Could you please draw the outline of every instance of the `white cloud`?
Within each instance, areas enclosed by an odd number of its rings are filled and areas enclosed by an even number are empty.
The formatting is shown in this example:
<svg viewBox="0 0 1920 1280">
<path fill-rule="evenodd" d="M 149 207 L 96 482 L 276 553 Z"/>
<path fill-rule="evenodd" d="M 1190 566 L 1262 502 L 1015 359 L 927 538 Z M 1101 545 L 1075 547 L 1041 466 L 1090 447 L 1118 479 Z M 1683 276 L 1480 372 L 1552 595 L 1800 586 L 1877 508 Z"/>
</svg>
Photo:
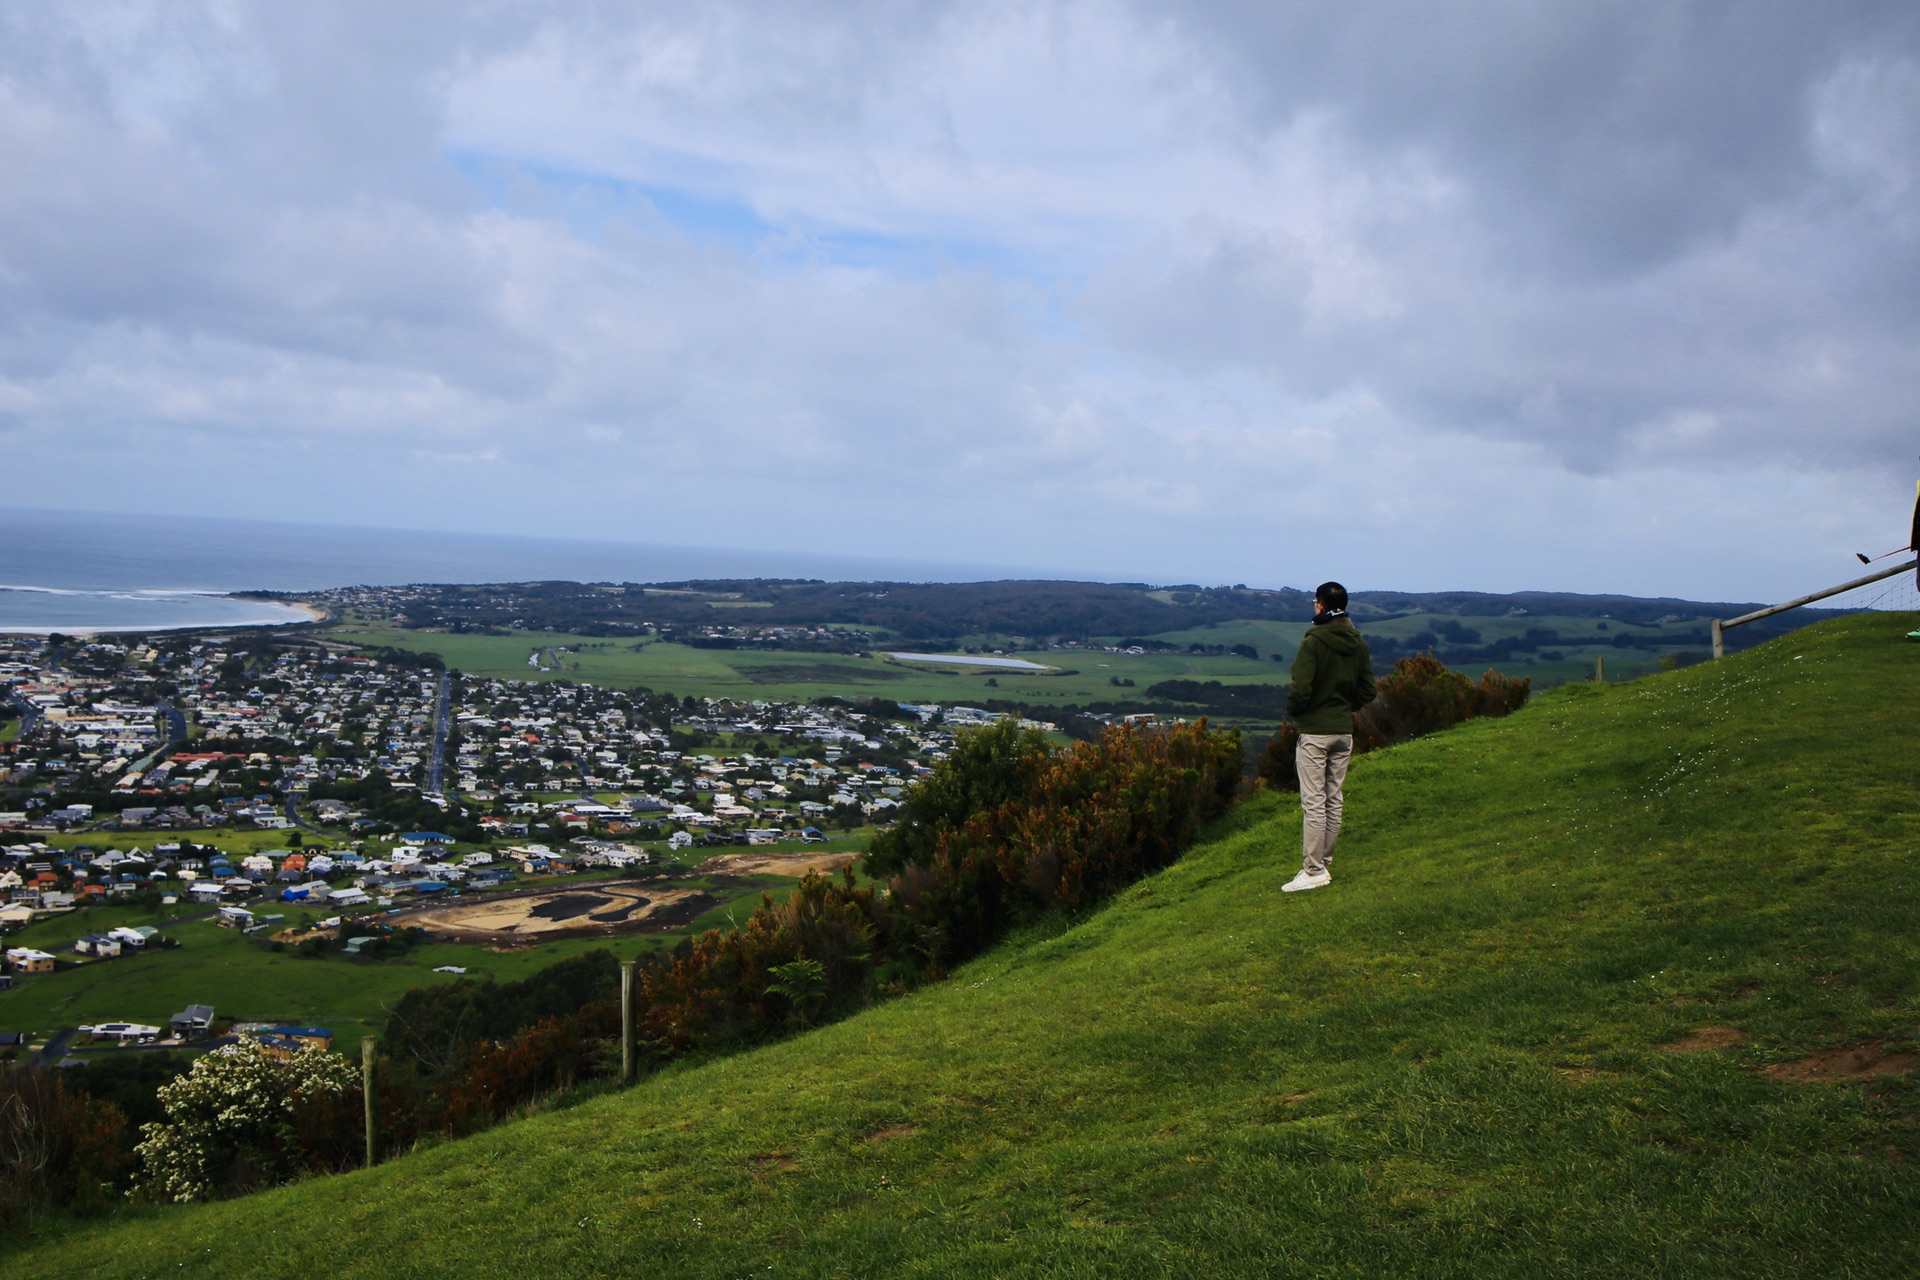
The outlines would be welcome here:
<svg viewBox="0 0 1920 1280">
<path fill-rule="evenodd" d="M 0 435 L 13 477 L 47 503 L 78 473 L 72 501 L 283 515 L 289 503 L 351 519 L 508 531 L 661 538 L 697 499 L 726 507 L 735 543 L 1036 565 L 1111 576 L 1306 583 L 1327 571 L 1403 586 L 1522 586 L 1755 595 L 1875 537 L 1910 485 L 1912 391 L 1920 367 L 1920 218 L 1914 197 L 1920 65 L 1916 20 L 1897 9 L 1670 6 L 1630 18 L 1601 7 L 1131 4 L 410 6 L 142 3 L 0 14 Z"/>
</svg>

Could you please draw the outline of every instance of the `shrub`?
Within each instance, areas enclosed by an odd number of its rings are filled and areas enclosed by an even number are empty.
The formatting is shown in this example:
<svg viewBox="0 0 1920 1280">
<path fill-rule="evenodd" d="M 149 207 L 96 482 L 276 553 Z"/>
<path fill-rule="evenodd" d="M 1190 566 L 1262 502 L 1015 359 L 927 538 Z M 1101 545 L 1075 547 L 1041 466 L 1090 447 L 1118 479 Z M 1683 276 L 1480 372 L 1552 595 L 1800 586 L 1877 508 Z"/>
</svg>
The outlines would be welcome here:
<svg viewBox="0 0 1920 1280">
<path fill-rule="evenodd" d="M 975 813 L 987 811 L 1026 793 L 1053 750 L 1043 730 L 1022 728 L 1017 720 L 1009 716 L 989 727 L 961 729 L 951 753 L 907 793 L 897 824 L 874 838 L 865 860 L 865 869 L 877 878 L 896 874 L 910 863 L 929 863 L 942 833 L 962 825 Z"/>
<path fill-rule="evenodd" d="M 941 830 L 930 859 L 894 879 L 895 932 L 939 963 L 955 963 L 978 952 L 1036 909 L 1055 904 L 1077 911 L 1134 878 L 1170 863 L 1191 842 L 1201 825 L 1230 805 L 1241 779 L 1238 733 L 1210 731 L 1205 720 L 1161 730 L 1109 727 L 1097 743 L 1079 743 L 1049 760 L 1026 793 Z"/>
<path fill-rule="evenodd" d="M 1487 669 L 1475 689 L 1475 714 L 1484 717 L 1496 717 L 1508 715 L 1520 709 L 1530 697 L 1531 677 L 1505 677 L 1492 669 Z"/>
<path fill-rule="evenodd" d="M 439 1086 L 435 1098 L 442 1128 L 453 1134 L 471 1133 L 525 1103 L 607 1073 L 618 1057 L 608 1050 L 609 1041 L 618 1039 L 621 1017 L 617 1000 L 588 1005 L 570 1016 L 549 1018 L 523 1029 L 507 1039 L 475 1048 L 462 1068 Z"/>
<path fill-rule="evenodd" d="M 1504 676 L 1490 668 L 1475 685 L 1428 653 L 1398 659 L 1391 673 L 1379 679 L 1377 700 L 1355 714 L 1354 747 L 1356 753 L 1384 747 L 1452 726 L 1470 718 L 1506 716 L 1522 707 L 1530 697 L 1531 678 Z M 1297 791 L 1299 786 L 1295 754 L 1299 736 L 1296 725 L 1287 720 L 1263 753 L 1256 772 L 1271 788 Z"/>
<path fill-rule="evenodd" d="M 341 1168 L 355 1162 L 342 1135 L 352 1130 L 341 1118 L 359 1108 L 358 1075 L 353 1065 L 341 1055 L 309 1048 L 284 1061 L 271 1057 L 255 1042 L 243 1041 L 204 1054 L 189 1072 L 157 1090 L 167 1121 L 143 1126 L 137 1150 L 143 1162 L 143 1187 L 155 1197 L 184 1202 L 240 1193 L 286 1181 L 308 1170 Z"/>
<path fill-rule="evenodd" d="M 618 993 L 619 963 L 610 951 L 598 949 L 548 965 L 525 979 L 504 983 L 467 979 L 408 990 L 392 1008 L 382 1042 L 393 1054 L 407 1059 L 431 1077 L 457 1071 L 475 1045 L 509 1039 L 523 1029 L 551 1019 L 570 1017 L 588 1006 L 611 999 Z"/>
<path fill-rule="evenodd" d="M 132 1159 L 126 1145 L 126 1119 L 118 1107 L 92 1099 L 85 1091 L 70 1089 L 58 1073 L 15 1064 L 0 1064 L 0 1228 L 29 1215 L 52 1210 L 94 1211 L 109 1202 L 116 1180 Z"/>
<path fill-rule="evenodd" d="M 728 932 L 711 931 L 695 939 L 668 964 L 642 975 L 646 1003 L 645 1037 L 658 1051 L 678 1054 L 702 1044 L 720 1044 L 761 1039 L 863 998 L 882 941 L 882 909 L 873 890 L 858 886 L 849 868 L 838 881 L 816 874 L 807 875 L 783 904 L 765 897 L 745 924 Z M 793 980 L 817 965 L 822 979 L 817 989 Z"/>
<path fill-rule="evenodd" d="M 1078 911 L 1140 875 L 1170 863 L 1236 795 L 1241 777 L 1238 734 L 1208 730 L 1204 721 L 1164 730 L 1107 729 L 1098 743 L 1077 743 L 1067 751 L 1035 753 L 1035 736 L 1009 727 L 968 735 L 970 750 L 947 761 L 910 844 L 926 853 L 903 862 L 883 895 L 857 885 L 850 871 L 838 881 L 808 875 L 784 904 L 764 899 L 745 925 L 728 932 L 710 931 L 645 978 L 646 1038 L 662 1053 L 764 1039 L 920 977 L 932 978 L 995 942 L 1013 925 L 1056 906 Z M 997 796 L 998 801 L 969 810 L 965 796 Z"/>
<path fill-rule="evenodd" d="M 1257 768 L 1257 775 L 1271 788 L 1278 790 L 1299 791 L 1299 779 L 1296 754 L 1300 735 L 1294 722 L 1286 720 L 1280 730 L 1267 744 L 1261 755 Z"/>
<path fill-rule="evenodd" d="M 1379 679 L 1377 700 L 1355 715 L 1355 750 L 1375 749 L 1447 728 L 1473 716 L 1477 703 L 1474 686 L 1462 675 L 1449 669 L 1430 653 L 1398 659 L 1391 674 Z"/>
</svg>

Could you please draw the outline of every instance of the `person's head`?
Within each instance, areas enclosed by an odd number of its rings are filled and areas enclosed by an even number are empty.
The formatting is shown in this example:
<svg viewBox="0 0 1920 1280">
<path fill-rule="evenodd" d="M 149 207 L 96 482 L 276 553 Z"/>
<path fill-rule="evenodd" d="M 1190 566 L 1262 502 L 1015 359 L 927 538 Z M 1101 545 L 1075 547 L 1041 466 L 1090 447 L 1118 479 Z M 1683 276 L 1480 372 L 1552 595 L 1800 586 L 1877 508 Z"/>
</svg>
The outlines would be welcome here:
<svg viewBox="0 0 1920 1280">
<path fill-rule="evenodd" d="M 1348 593 L 1342 584 L 1334 581 L 1328 581 L 1317 587 L 1314 595 L 1315 603 L 1327 611 L 1345 611 L 1348 606 Z"/>
</svg>

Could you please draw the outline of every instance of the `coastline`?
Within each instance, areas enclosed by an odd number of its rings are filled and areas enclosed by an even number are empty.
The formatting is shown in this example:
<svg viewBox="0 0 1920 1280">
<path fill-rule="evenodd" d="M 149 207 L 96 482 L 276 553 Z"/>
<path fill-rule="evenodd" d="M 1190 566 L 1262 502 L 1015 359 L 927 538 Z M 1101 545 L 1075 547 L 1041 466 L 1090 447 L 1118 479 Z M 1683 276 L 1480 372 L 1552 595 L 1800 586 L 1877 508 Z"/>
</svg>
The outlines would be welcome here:
<svg viewBox="0 0 1920 1280">
<path fill-rule="evenodd" d="M 41 637 L 55 634 L 79 637 L 169 632 L 226 631 L 322 625 L 332 615 L 322 606 L 301 602 L 264 601 L 220 592 L 166 591 L 162 590 L 90 591 L 15 587 L 0 589 L 0 636 Z"/>
</svg>

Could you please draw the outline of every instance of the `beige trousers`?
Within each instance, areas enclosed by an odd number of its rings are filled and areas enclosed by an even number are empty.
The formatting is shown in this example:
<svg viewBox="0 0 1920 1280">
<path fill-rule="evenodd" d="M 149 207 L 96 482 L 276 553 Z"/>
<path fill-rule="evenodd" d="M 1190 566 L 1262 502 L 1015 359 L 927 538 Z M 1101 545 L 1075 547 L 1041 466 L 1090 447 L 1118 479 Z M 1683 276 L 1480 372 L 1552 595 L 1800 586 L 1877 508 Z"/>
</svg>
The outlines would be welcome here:
<svg viewBox="0 0 1920 1280">
<path fill-rule="evenodd" d="M 1328 870 L 1342 824 L 1343 808 L 1343 786 L 1352 752 L 1352 735 L 1313 735 L 1300 736 L 1296 750 L 1296 760 L 1303 813 L 1303 867 L 1308 874 L 1317 875 Z"/>
</svg>

